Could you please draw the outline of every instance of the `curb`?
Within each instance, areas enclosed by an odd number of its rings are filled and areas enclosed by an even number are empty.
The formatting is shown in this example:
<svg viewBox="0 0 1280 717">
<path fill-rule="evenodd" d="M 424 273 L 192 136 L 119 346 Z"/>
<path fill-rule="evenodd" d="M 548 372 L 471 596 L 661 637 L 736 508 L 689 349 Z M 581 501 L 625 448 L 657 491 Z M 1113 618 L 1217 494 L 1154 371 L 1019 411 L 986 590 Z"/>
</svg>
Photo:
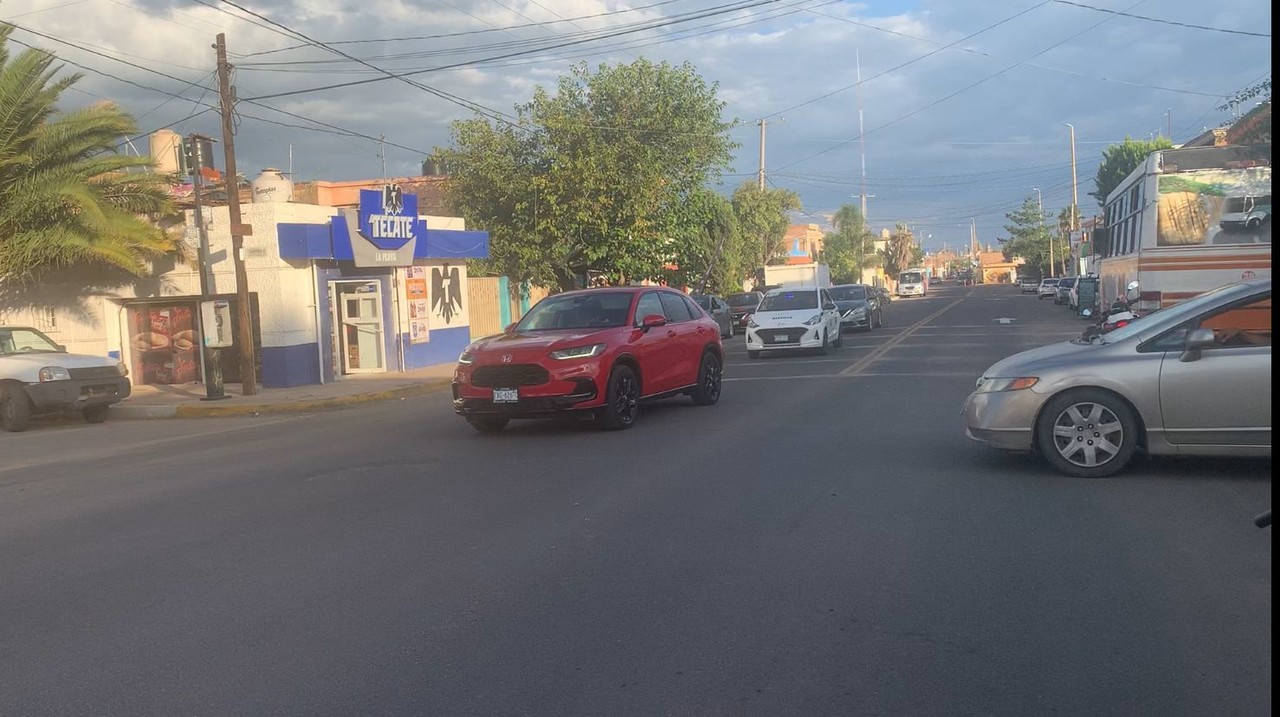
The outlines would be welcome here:
<svg viewBox="0 0 1280 717">
<path fill-rule="evenodd" d="M 448 388 L 451 384 L 451 379 L 435 379 L 425 382 L 376 392 L 334 397 L 275 403 L 190 403 L 175 405 L 116 405 L 111 407 L 111 416 L 126 419 L 194 418 L 252 416 L 272 414 L 304 413 L 318 410 L 339 409 L 373 402 L 400 399 L 432 393 Z"/>
</svg>

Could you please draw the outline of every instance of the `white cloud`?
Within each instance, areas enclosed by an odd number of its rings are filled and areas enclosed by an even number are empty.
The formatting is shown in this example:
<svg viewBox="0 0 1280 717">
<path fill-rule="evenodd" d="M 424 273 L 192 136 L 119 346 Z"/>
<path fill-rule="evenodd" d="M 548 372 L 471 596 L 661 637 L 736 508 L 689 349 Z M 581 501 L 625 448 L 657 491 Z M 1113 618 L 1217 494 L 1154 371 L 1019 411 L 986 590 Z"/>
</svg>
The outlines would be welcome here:
<svg viewBox="0 0 1280 717">
<path fill-rule="evenodd" d="M 757 151 L 755 121 L 855 82 L 855 53 L 861 56 L 868 183 L 873 224 L 905 219 L 930 227 L 936 243 L 966 238 L 968 217 L 977 216 L 984 237 L 994 237 L 1005 209 L 1039 186 L 1048 206 L 1063 206 L 1070 194 L 1065 121 L 1076 125 L 1082 198 L 1092 187 L 1093 165 L 1106 142 L 1157 131 L 1170 111 L 1176 140 L 1221 120 L 1217 99 L 1270 71 L 1270 41 L 1112 16 L 1055 3 L 1039 7 L 1031 0 L 995 4 L 978 0 L 894 0 L 865 4 L 783 0 L 775 4 L 720 17 L 463 68 L 414 75 L 422 83 L 506 113 L 577 62 L 628 61 L 637 56 L 695 64 L 708 79 L 719 83 L 727 115 L 745 121 L 732 135 L 741 145 L 733 173 L 754 173 Z M 259 54 L 298 43 L 213 0 L 220 10 L 185 0 L 4 0 L 0 17 L 175 77 L 162 77 L 19 31 L 15 38 L 52 49 L 60 56 L 151 87 L 183 93 L 184 101 L 88 73 L 79 89 L 116 100 L 141 118 L 145 130 L 187 118 L 201 92 L 184 84 L 204 81 L 213 67 L 212 36 L 226 31 L 241 98 L 379 77 L 374 70 L 350 62 L 280 65 L 254 64 L 340 59 L 318 48 Z M 655 4 L 655 0 L 460 0 L 424 3 L 409 0 L 236 1 L 320 41 L 341 41 L 424 35 L 471 34 L 414 41 L 335 45 L 391 71 L 411 71 L 527 50 L 531 41 L 581 38 L 585 32 L 674 16 L 722 4 L 726 0 L 676 0 L 655 7 L 568 23 L 559 20 Z M 767 156 L 773 183 L 798 190 L 811 214 L 826 214 L 859 192 L 857 94 L 849 89 L 785 113 L 786 123 L 771 123 Z M 448 122 L 471 112 L 396 80 L 266 101 L 273 106 L 423 151 L 448 141 Z M 244 168 L 281 164 L 292 144 L 299 178 L 360 178 L 379 173 L 378 143 L 280 127 L 245 118 L 237 138 Z M 1132 11 L 1177 21 L 1248 30 L 1270 26 L 1270 5 L 1259 0 L 1167 1 L 1145 3 Z M 414 171 L 421 159 L 417 152 L 387 148 L 388 170 Z M 1020 17 L 900 69 L 894 68 L 1034 6 Z M 182 131 L 216 132 L 216 115 L 208 112 L 181 125 Z M 295 124 L 307 123 L 246 105 L 244 112 Z M 940 99 L 1003 70 L 1001 75 L 939 103 Z M 96 101 L 95 95 L 68 93 L 69 103 Z M 1124 10 L 1133 3 L 1097 0 L 1097 4 Z"/>
</svg>

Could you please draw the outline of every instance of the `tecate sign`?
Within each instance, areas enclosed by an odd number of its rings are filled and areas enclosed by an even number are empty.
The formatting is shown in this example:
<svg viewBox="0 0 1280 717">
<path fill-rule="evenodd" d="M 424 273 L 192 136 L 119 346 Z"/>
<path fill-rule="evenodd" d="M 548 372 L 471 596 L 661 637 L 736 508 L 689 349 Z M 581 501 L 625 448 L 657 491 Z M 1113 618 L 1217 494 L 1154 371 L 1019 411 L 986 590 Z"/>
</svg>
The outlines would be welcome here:
<svg viewBox="0 0 1280 717">
<path fill-rule="evenodd" d="M 401 187 L 389 185 L 380 190 L 361 190 L 358 210 L 343 209 L 343 213 L 351 240 L 353 258 L 356 265 L 362 267 L 391 266 L 407 266 L 413 263 L 414 248 L 424 225 L 419 221 L 417 195 L 402 193 Z"/>
</svg>

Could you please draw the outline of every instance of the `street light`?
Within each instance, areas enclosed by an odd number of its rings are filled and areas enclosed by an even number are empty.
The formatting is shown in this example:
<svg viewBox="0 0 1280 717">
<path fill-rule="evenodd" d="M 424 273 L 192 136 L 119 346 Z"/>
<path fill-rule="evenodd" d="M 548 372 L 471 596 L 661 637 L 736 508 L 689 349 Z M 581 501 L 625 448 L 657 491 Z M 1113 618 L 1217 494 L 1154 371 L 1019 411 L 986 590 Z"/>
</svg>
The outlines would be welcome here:
<svg viewBox="0 0 1280 717">
<path fill-rule="evenodd" d="M 1032 190 L 1036 193 L 1038 202 L 1040 222 L 1040 226 L 1044 228 L 1044 217 L 1042 193 L 1039 188 L 1033 187 Z M 1051 274 L 1056 271 L 1055 262 L 1054 249 L 1052 237 L 1049 237 L 1050 269 Z"/>
</svg>

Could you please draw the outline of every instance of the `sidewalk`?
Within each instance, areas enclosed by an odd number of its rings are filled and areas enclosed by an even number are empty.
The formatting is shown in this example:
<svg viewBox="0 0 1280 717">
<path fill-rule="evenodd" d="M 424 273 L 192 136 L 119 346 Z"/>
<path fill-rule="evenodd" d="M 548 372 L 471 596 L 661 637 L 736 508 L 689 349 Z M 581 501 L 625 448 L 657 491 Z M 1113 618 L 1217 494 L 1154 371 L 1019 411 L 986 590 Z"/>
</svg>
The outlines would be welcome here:
<svg viewBox="0 0 1280 717">
<path fill-rule="evenodd" d="M 301 412 L 338 408 L 369 402 L 415 396 L 447 389 L 452 379 L 454 364 L 443 364 L 409 372 L 350 376 L 322 385 L 309 385 L 290 388 L 259 388 L 257 395 L 245 397 L 240 384 L 226 384 L 225 392 L 230 398 L 214 401 L 201 400 L 206 394 L 204 384 L 191 384 L 168 386 L 134 386 L 130 397 L 111 408 L 110 415 L 114 418 L 218 417 Z"/>
</svg>

